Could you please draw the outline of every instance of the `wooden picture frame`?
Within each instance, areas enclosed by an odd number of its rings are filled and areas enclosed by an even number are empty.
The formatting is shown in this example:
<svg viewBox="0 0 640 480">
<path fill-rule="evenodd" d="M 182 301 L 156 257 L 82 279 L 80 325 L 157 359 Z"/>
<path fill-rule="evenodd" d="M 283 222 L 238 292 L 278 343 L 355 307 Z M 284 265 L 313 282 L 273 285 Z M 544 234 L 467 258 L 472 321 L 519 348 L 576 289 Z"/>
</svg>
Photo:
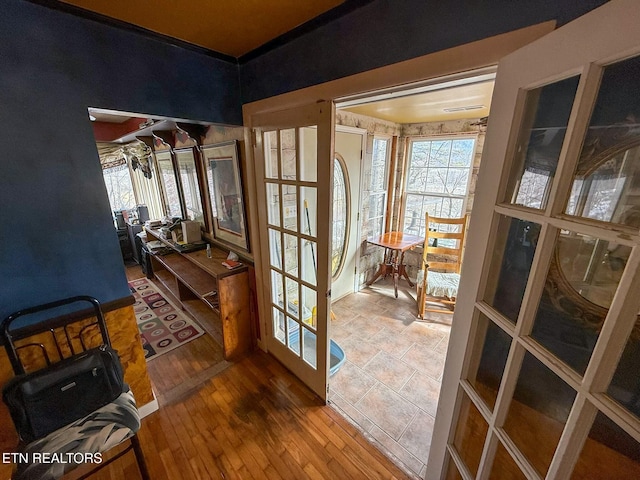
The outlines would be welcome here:
<svg viewBox="0 0 640 480">
<path fill-rule="evenodd" d="M 201 147 L 205 167 L 208 191 L 212 214 L 211 223 L 211 232 L 215 239 L 242 249 L 249 252 L 249 246 L 247 232 L 247 225 L 238 144 L 237 140 Z"/>
</svg>

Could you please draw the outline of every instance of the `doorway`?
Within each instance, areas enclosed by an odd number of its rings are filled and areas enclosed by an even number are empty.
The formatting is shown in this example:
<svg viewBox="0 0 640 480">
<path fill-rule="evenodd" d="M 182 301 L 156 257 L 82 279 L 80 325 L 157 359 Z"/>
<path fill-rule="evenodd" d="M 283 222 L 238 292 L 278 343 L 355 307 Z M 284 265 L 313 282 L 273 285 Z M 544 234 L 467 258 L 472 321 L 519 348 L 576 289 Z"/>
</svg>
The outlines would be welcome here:
<svg viewBox="0 0 640 480">
<path fill-rule="evenodd" d="M 345 364 L 330 379 L 329 401 L 335 409 L 373 439 L 379 447 L 400 466 L 413 475 L 422 476 L 426 469 L 452 319 L 451 314 L 431 313 L 423 320 L 417 318 L 417 291 L 404 279 L 399 280 L 399 296 L 395 297 L 392 277 L 382 278 L 367 286 L 382 259 L 383 249 L 367 243 L 367 239 L 389 230 L 424 235 L 423 227 L 416 219 L 424 216 L 425 209 L 432 215 L 451 211 L 459 216 L 460 210 L 445 209 L 442 205 L 458 203 L 461 209 L 473 204 L 474 186 L 493 86 L 493 72 L 482 71 L 466 78 L 432 84 L 424 91 L 411 91 L 407 94 L 396 93 L 396 99 L 379 101 L 374 96 L 337 104 L 336 153 L 340 153 L 340 128 L 357 125 L 365 129 L 366 139 L 361 169 L 360 198 L 351 196 L 352 209 L 360 204 L 358 273 L 354 293 L 335 295 L 335 279 L 332 285 L 332 307 L 331 338 L 343 348 L 346 354 Z M 466 164 L 456 157 L 456 168 L 467 164 L 462 175 L 457 170 L 455 192 L 448 192 L 447 172 L 444 167 L 443 152 L 459 151 L 450 146 L 473 141 Z M 411 160 L 437 143 L 440 147 L 431 160 L 439 162 L 439 168 L 425 174 L 424 184 L 431 186 L 433 191 L 417 192 L 416 167 L 411 167 Z M 410 277 L 415 281 L 421 259 L 421 247 L 405 253 L 405 262 Z M 421 200 L 407 202 L 408 193 Z"/>
</svg>

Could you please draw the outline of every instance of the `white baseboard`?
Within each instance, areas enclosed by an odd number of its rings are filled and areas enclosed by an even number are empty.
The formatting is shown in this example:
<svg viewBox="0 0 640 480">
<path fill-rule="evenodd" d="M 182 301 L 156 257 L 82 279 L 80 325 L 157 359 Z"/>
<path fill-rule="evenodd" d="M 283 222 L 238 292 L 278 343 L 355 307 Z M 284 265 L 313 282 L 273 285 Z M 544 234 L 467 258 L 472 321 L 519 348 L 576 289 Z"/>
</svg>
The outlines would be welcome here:
<svg viewBox="0 0 640 480">
<path fill-rule="evenodd" d="M 152 391 L 154 399 L 150 402 L 138 408 L 139 413 L 141 418 L 143 418 L 151 414 L 159 409 L 159 404 L 155 392 Z"/>
</svg>

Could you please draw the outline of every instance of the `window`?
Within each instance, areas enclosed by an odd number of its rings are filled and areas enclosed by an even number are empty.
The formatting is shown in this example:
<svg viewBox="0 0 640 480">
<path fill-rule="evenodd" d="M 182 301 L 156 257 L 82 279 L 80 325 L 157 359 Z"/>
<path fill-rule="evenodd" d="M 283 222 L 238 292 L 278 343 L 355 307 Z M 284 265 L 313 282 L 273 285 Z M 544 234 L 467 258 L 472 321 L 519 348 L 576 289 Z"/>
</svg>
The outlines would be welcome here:
<svg viewBox="0 0 640 480">
<path fill-rule="evenodd" d="M 421 236 L 425 235 L 425 212 L 437 217 L 452 218 L 462 217 L 464 213 L 475 149 L 476 138 L 456 136 L 411 140 L 409 144 L 409 155 L 403 232 Z"/>
<path fill-rule="evenodd" d="M 373 237 L 380 235 L 384 233 L 387 202 L 388 172 L 388 162 L 391 139 L 387 138 L 374 137 L 369 194 L 369 231 L 368 236 Z"/>
<path fill-rule="evenodd" d="M 340 155 L 336 153 L 336 157 L 334 161 L 333 196 L 333 227 L 331 272 L 334 279 L 338 277 L 344 264 L 345 259 L 346 243 L 348 238 L 349 224 L 350 193 L 348 189 L 346 164 Z"/>
<path fill-rule="evenodd" d="M 128 164 L 124 163 L 120 165 L 103 169 L 103 176 L 109 199 L 112 211 L 128 210 L 136 206 L 136 201 L 129 171 Z"/>
</svg>

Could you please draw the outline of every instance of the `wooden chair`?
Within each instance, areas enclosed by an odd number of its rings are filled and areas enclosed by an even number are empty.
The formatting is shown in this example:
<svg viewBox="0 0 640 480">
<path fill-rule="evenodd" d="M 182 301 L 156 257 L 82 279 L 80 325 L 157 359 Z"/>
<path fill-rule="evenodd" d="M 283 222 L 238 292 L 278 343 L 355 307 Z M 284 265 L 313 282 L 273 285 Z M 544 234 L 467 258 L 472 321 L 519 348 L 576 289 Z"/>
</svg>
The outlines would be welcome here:
<svg viewBox="0 0 640 480">
<path fill-rule="evenodd" d="M 462 252 L 467 224 L 467 215 L 460 218 L 450 218 L 430 217 L 428 213 L 424 216 L 426 229 L 422 261 L 422 270 L 418 273 L 417 286 L 418 314 L 419 318 L 424 318 L 425 311 L 452 313 L 455 306 L 460 275 Z"/>
</svg>

